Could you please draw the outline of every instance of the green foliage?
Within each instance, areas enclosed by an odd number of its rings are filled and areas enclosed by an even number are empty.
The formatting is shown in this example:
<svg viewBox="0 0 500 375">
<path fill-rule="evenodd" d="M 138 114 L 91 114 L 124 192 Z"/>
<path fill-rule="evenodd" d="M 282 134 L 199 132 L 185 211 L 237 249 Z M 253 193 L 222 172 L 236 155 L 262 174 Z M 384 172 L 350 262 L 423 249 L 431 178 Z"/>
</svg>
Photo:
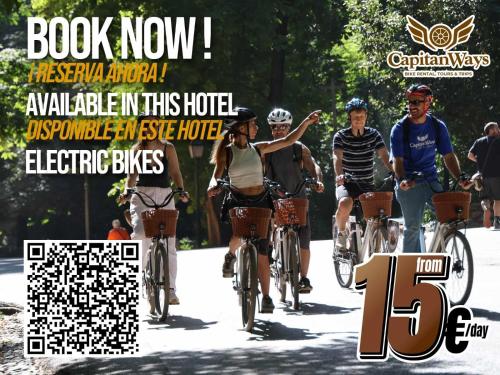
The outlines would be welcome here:
<svg viewBox="0 0 500 375">
<path fill-rule="evenodd" d="M 192 250 L 194 247 L 194 241 L 188 238 L 183 238 L 179 240 L 178 249 L 181 250 Z"/>
<path fill-rule="evenodd" d="M 425 47 L 413 43 L 406 29 L 406 15 L 411 15 L 429 27 L 440 22 L 454 26 L 474 13 L 476 27 L 464 48 L 473 53 L 491 54 L 491 66 L 476 71 L 474 79 L 442 79 L 420 80 L 431 85 L 435 93 L 434 112 L 448 124 L 455 149 L 465 169 L 471 173 L 476 166 L 464 159 L 473 140 L 480 136 L 482 125 L 498 117 L 500 98 L 498 87 L 500 48 L 498 37 L 500 6 L 495 0 L 463 0 L 458 7 L 456 0 L 431 0 L 427 2 L 412 2 L 397 0 L 260 1 L 230 2 L 221 0 L 170 2 L 159 0 L 138 3 L 127 0 L 74 1 L 50 0 L 35 0 L 30 3 L 12 0 L 0 4 L 0 112 L 3 116 L 0 131 L 0 177 L 5 187 L 0 193 L 0 202 L 6 219 L 0 219 L 0 246 L 16 247 L 15 238 L 29 238 L 29 235 L 61 238 L 64 227 L 76 238 L 83 238 L 83 176 L 34 176 L 25 174 L 24 149 L 92 148 L 129 149 L 133 142 L 37 142 L 25 144 L 26 121 L 25 104 L 29 92 L 203 92 L 233 92 L 234 104 L 246 105 L 258 112 L 260 129 L 257 140 L 271 139 L 265 118 L 274 105 L 284 107 L 292 112 L 296 124 L 314 109 L 323 109 L 320 124 L 309 129 L 302 139 L 324 170 L 326 186 L 325 194 L 313 194 L 311 206 L 314 213 L 313 238 L 327 238 L 330 234 L 330 218 L 335 206 L 331 153 L 332 134 L 348 125 L 344 105 L 353 96 L 363 97 L 369 104 L 369 125 L 379 129 L 388 144 L 391 127 L 405 111 L 404 88 L 417 80 L 403 78 L 401 71 L 390 69 L 386 62 L 387 53 L 398 49 L 410 55 Z M 28 15 L 46 17 L 116 17 L 108 35 L 116 56 L 121 46 L 118 17 L 179 16 L 212 17 L 212 60 L 203 60 L 203 33 L 196 32 L 194 54 L 191 60 L 170 60 L 166 81 L 158 84 L 27 84 L 30 62 L 25 59 L 26 19 Z M 104 236 L 98 231 L 109 226 L 108 218 L 122 214 L 113 202 L 124 186 L 123 176 L 99 176 L 91 181 L 91 209 L 96 239 Z M 195 162 L 188 156 L 188 142 L 175 142 L 186 189 L 195 201 Z M 211 143 L 205 141 L 205 155 L 198 163 L 200 207 L 205 207 L 205 193 L 213 168 L 207 161 Z M 281 68 L 275 69 L 277 56 L 283 59 Z M 194 201 L 188 208 L 189 213 L 197 206 Z M 182 246 L 193 246 L 187 239 Z M 103 183 L 108 185 L 106 189 L 97 188 Z"/>
</svg>

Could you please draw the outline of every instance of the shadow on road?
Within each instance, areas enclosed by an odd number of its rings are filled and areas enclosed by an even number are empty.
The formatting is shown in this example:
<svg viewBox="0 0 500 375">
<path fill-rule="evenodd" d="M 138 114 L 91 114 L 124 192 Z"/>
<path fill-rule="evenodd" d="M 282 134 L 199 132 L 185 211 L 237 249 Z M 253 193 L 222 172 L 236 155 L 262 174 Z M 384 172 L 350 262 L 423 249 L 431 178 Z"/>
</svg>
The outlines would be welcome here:
<svg viewBox="0 0 500 375">
<path fill-rule="evenodd" d="M 493 321 L 500 321 L 500 313 L 493 311 L 482 309 L 473 308 L 470 310 L 472 310 L 474 318 L 484 318 Z"/>
<path fill-rule="evenodd" d="M 248 341 L 264 341 L 287 340 L 293 341 L 296 340 L 306 340 L 315 339 L 326 333 L 311 333 L 306 329 L 294 328 L 288 327 L 280 323 L 256 320 L 254 324 L 253 336 L 248 339 Z"/>
<path fill-rule="evenodd" d="M 4 274 L 17 273 L 22 273 L 23 271 L 23 259 L 17 258 L 0 258 L 0 275 Z"/>
<path fill-rule="evenodd" d="M 339 306 L 335 306 L 317 303 L 302 303 L 301 306 L 304 315 L 309 315 L 332 314 L 344 314 L 353 312 L 353 311 L 360 310 L 360 307 L 350 308 Z"/>
<path fill-rule="evenodd" d="M 358 361 L 356 354 L 356 340 L 335 340 L 326 345 L 315 347 L 306 346 L 298 350 L 282 350 L 275 352 L 267 350 L 240 348 L 212 351 L 186 351 L 156 352 L 144 357 L 135 358 L 103 359 L 91 358 L 80 360 L 59 369 L 55 374 L 117 374 L 121 373 L 154 374 L 219 374 L 223 373 L 236 374 L 245 373 L 280 374 L 303 373 L 329 374 L 334 372 L 354 374 L 370 373 L 385 374 L 419 374 L 426 372 L 445 374 L 460 373 L 460 368 L 453 370 L 449 368 L 449 363 L 433 360 L 424 363 L 414 364 L 400 362 L 391 358 L 387 362 L 365 363 Z"/>
<path fill-rule="evenodd" d="M 287 315 L 317 315 L 328 314 L 326 315 L 335 314 L 346 314 L 361 309 L 358 307 L 352 308 L 337 306 L 323 304 L 310 302 L 300 303 L 300 309 L 298 310 L 293 309 L 291 300 L 284 303 L 280 303 L 279 308 L 280 306 Z"/>
<path fill-rule="evenodd" d="M 152 330 L 173 329 L 196 330 L 200 330 L 209 328 L 209 326 L 217 323 L 217 321 L 210 322 L 206 322 L 200 319 L 197 319 L 185 316 L 176 315 L 172 315 L 164 322 L 159 322 L 156 318 L 150 317 L 144 320 L 151 325 L 147 328 Z"/>
</svg>

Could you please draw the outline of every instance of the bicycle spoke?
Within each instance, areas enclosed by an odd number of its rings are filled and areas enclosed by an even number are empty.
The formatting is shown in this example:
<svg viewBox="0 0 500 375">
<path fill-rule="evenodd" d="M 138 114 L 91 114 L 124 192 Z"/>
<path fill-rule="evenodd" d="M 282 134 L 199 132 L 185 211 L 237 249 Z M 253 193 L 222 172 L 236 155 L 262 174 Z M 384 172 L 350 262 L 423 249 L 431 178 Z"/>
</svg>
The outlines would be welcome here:
<svg viewBox="0 0 500 375">
<path fill-rule="evenodd" d="M 452 305 L 463 304 L 467 301 L 471 291 L 473 279 L 473 266 L 472 255 L 469 244 L 466 238 L 461 232 L 456 231 L 449 234 L 445 239 L 446 253 L 450 255 L 451 259 L 450 272 L 449 279 L 446 285 L 448 297 Z"/>
</svg>

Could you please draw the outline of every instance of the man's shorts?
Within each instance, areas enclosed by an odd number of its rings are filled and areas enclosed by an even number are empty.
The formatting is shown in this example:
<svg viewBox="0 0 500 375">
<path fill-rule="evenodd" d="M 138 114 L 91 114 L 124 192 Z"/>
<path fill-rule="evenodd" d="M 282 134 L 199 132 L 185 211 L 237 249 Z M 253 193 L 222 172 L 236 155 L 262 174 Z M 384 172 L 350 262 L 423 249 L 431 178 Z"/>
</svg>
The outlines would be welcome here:
<svg viewBox="0 0 500 375">
<path fill-rule="evenodd" d="M 500 200 L 500 177 L 484 177 L 483 180 L 484 188 L 484 192 L 485 196 L 491 200 Z"/>
<path fill-rule="evenodd" d="M 359 186 L 358 184 L 350 182 L 351 183 L 345 183 L 344 185 L 340 185 L 336 187 L 336 195 L 337 201 L 345 197 L 350 197 L 356 199 L 360 195 L 366 192 L 374 191 L 374 185 L 363 185 Z"/>
</svg>

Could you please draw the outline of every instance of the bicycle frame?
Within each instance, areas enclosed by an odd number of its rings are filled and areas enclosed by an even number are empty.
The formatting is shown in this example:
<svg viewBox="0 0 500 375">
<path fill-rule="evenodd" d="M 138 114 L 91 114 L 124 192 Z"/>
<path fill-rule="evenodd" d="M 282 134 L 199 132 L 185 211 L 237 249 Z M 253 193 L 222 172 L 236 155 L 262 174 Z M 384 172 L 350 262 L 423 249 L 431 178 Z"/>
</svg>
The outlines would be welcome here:
<svg viewBox="0 0 500 375">
<path fill-rule="evenodd" d="M 278 227 L 275 231 L 275 235 L 279 235 L 278 239 L 281 244 L 279 251 L 275 252 L 277 256 L 276 261 L 280 261 L 283 268 L 283 273 L 287 276 L 291 271 L 291 266 L 289 262 L 290 261 L 289 250 L 290 252 L 289 244 L 285 242 L 286 235 L 292 232 L 296 234 L 295 235 L 298 242 L 299 240 L 298 231 L 295 225 L 291 226 L 287 225 L 281 226 L 283 227 Z M 300 256 L 300 250 L 297 255 L 300 264 L 301 261 Z M 297 248 L 301 249 L 300 248 L 300 242 Z"/>
<path fill-rule="evenodd" d="M 148 258 L 146 269 L 143 270 L 143 280 L 145 284 L 151 309 L 150 311 L 152 315 L 155 309 L 161 316 L 160 321 L 166 320 L 168 313 L 170 282 L 169 248 L 168 241 L 168 237 L 164 237 L 165 224 L 160 224 L 159 229 L 161 235 L 152 237 L 150 245 L 146 253 Z M 180 190 L 174 190 L 166 196 L 164 200 L 161 204 L 157 204 L 152 197 L 143 192 L 138 191 L 134 188 L 127 188 L 127 196 L 135 194 L 145 206 L 156 210 L 164 207 L 168 205 L 176 194 L 185 194 Z M 164 266 L 159 269 L 158 274 L 156 268 L 160 262 L 158 259 L 162 258 L 162 252 L 160 252 L 160 242 L 163 247 L 165 257 L 163 260 Z M 161 308 L 159 289 L 162 286 L 165 300 L 164 306 Z M 151 300 L 150 292 L 154 292 L 154 301 Z M 153 287 L 153 290 L 148 290 L 148 284 Z M 147 203 L 144 198 L 146 198 L 152 203 Z"/>
<path fill-rule="evenodd" d="M 424 242 L 424 247 L 426 248 L 426 252 L 433 253 L 437 253 L 440 249 L 444 249 L 444 239 L 445 235 L 450 229 L 450 225 L 448 224 L 443 224 L 438 222 L 434 230 L 434 233 L 428 250 Z"/>
<path fill-rule="evenodd" d="M 361 226 L 358 222 L 353 223 L 355 228 L 353 233 L 356 233 L 356 247 L 358 257 L 358 261 L 360 262 L 365 259 L 366 254 L 368 250 L 373 235 L 374 229 L 376 225 L 380 225 L 380 219 L 376 218 L 377 219 L 370 218 L 367 222 L 366 228 L 363 234 Z M 351 237 L 352 240 L 352 234 Z"/>
</svg>

